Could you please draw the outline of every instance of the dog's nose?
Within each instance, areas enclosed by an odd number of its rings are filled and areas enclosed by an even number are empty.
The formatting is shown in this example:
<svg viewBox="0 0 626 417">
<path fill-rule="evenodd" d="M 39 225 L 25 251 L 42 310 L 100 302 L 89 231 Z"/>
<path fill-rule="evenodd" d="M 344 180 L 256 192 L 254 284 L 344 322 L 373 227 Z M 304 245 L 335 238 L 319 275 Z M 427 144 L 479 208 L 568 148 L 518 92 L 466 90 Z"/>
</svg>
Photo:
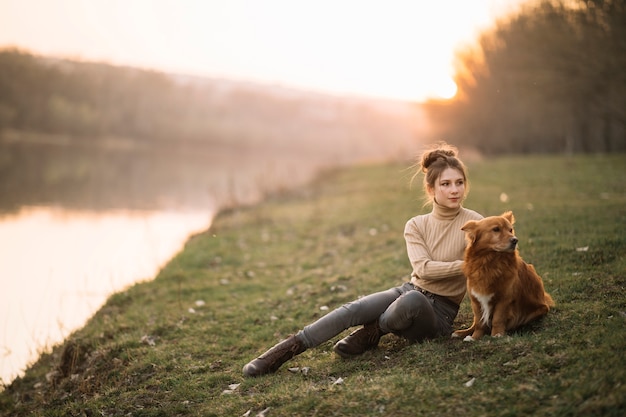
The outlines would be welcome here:
<svg viewBox="0 0 626 417">
<path fill-rule="evenodd" d="M 510 241 L 512 245 L 516 245 L 518 242 L 518 238 L 514 237 L 513 236 L 510 240 Z"/>
</svg>

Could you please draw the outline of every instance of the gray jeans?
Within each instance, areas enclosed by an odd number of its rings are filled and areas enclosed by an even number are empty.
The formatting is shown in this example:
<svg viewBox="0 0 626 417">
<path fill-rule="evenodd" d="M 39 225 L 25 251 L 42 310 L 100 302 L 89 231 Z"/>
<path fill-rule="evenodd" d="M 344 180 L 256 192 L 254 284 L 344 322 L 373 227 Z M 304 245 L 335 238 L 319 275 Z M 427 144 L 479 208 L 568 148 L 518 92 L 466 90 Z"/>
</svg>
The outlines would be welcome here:
<svg viewBox="0 0 626 417">
<path fill-rule="evenodd" d="M 451 334 L 453 321 L 458 312 L 458 306 L 442 297 L 433 294 L 420 292 L 408 281 L 404 285 L 369 295 L 345 304 L 329 313 L 303 329 L 296 335 L 304 344 L 308 348 L 315 347 L 329 340 L 345 330 L 353 326 L 371 323 L 377 320 L 381 329 L 385 333 L 392 333 L 405 338 L 412 343 L 439 336 Z"/>
</svg>

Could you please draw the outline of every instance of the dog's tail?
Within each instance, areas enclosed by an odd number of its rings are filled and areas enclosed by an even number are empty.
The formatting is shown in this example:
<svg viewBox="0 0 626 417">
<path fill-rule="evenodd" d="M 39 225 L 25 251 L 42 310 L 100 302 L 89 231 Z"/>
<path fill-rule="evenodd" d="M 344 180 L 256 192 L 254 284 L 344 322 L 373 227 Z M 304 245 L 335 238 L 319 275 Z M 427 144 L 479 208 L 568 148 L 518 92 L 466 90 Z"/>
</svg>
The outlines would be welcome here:
<svg viewBox="0 0 626 417">
<path fill-rule="evenodd" d="M 554 307 L 555 305 L 555 303 L 551 296 L 551 295 L 546 292 L 544 292 L 544 299 L 547 305 L 551 307 Z"/>
</svg>

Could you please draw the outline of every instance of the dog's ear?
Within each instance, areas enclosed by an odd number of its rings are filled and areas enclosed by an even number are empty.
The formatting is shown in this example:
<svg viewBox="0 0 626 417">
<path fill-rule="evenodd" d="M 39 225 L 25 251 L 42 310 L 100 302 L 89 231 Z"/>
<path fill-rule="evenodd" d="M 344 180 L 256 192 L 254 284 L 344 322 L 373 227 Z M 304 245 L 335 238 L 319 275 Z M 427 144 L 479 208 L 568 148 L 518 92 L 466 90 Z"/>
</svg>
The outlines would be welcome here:
<svg viewBox="0 0 626 417">
<path fill-rule="evenodd" d="M 478 223 L 477 221 L 470 220 L 460 229 L 465 232 L 467 241 L 471 244 L 475 242 L 477 237 L 476 230 Z"/>
<path fill-rule="evenodd" d="M 512 212 L 513 211 L 508 211 L 504 213 L 501 215 L 511 223 L 512 226 L 515 222 L 515 218 Z"/>
</svg>

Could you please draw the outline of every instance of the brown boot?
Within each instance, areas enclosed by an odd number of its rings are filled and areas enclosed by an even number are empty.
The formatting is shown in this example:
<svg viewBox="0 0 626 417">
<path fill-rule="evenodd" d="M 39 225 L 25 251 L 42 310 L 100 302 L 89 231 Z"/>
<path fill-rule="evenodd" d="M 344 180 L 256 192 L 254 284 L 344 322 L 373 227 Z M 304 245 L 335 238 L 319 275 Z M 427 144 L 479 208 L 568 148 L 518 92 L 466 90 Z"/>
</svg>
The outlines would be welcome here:
<svg viewBox="0 0 626 417">
<path fill-rule="evenodd" d="M 364 325 L 362 328 L 355 331 L 335 344 L 334 351 L 343 358 L 350 358 L 362 354 L 366 351 L 375 348 L 378 344 L 380 339 L 384 334 L 380 328 L 377 321 Z"/>
<path fill-rule="evenodd" d="M 243 375 L 249 377 L 255 377 L 270 373 L 274 373 L 283 363 L 306 350 L 306 346 L 293 335 L 277 344 L 262 355 L 247 364 L 243 368 Z"/>
</svg>

